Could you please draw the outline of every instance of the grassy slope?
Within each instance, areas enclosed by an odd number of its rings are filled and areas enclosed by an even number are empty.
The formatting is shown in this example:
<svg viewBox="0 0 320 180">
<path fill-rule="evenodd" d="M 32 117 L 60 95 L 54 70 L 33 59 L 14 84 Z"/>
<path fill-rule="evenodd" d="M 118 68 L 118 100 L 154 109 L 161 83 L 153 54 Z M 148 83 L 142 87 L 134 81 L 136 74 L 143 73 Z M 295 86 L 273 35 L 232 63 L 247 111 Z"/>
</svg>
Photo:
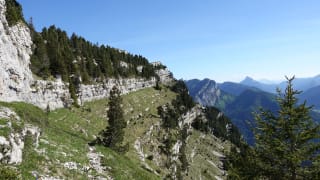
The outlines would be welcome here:
<svg viewBox="0 0 320 180">
<path fill-rule="evenodd" d="M 35 151 L 34 141 L 34 137 L 27 136 L 22 163 L 19 167 L 23 179 L 33 179 L 32 171 L 36 171 L 38 174 L 47 175 L 68 179 L 88 179 L 88 174 L 79 170 L 70 170 L 64 167 L 65 162 L 76 162 L 79 169 L 85 166 L 89 166 L 89 159 L 86 157 L 89 150 L 87 143 L 94 139 L 98 132 L 105 128 L 107 124 L 105 117 L 106 116 L 107 100 L 103 99 L 86 103 L 83 107 L 79 108 L 65 109 L 58 109 L 47 114 L 35 106 L 23 103 L 0 103 L 0 106 L 6 106 L 16 111 L 23 121 L 20 126 L 26 123 L 32 124 L 38 126 L 42 130 L 39 143 L 38 152 Z M 128 121 L 128 125 L 125 131 L 125 143 L 129 143 L 129 150 L 124 156 L 118 154 L 107 148 L 103 147 L 97 146 L 97 151 L 104 155 L 103 164 L 108 167 L 108 173 L 104 175 L 109 175 L 117 179 L 161 179 L 160 177 L 148 171 L 144 168 L 134 147 L 134 143 L 138 137 L 144 140 L 149 139 L 141 145 L 145 154 L 152 154 L 153 149 L 157 149 L 158 137 L 162 135 L 155 129 L 151 131 L 151 136 L 146 135 L 152 125 L 159 124 L 160 120 L 157 114 L 157 107 L 170 102 L 177 95 L 164 87 L 161 91 L 157 91 L 152 88 L 148 88 L 128 94 L 123 96 L 123 106 L 126 120 Z M 188 176 L 183 179 L 197 179 L 201 177 L 203 179 L 214 179 L 215 175 L 222 175 L 218 168 L 212 165 L 209 161 L 219 165 L 219 159 L 213 154 L 213 150 L 222 153 L 227 146 L 224 143 L 210 135 L 205 135 L 193 129 L 192 134 L 188 139 L 188 143 L 186 152 L 189 162 L 192 162 Z M 156 165 L 155 160 L 150 160 L 146 159 L 146 163 L 163 177 L 168 173 L 168 169 Z M 193 151 L 195 152 L 194 158 L 190 158 Z M 90 175 L 98 175 L 93 170 Z M 0 123 L 5 123 L 5 120 L 0 120 Z M 150 145 L 149 141 L 155 143 Z M 222 144 L 224 147 L 216 144 Z"/>
<path fill-rule="evenodd" d="M 69 179 L 87 179 L 87 175 L 79 170 L 69 170 L 62 165 L 67 162 L 76 162 L 79 168 L 90 165 L 87 156 L 88 148 L 87 143 L 94 139 L 94 135 L 97 135 L 99 131 L 105 128 L 107 124 L 105 119 L 107 103 L 106 99 L 86 103 L 83 107 L 76 109 L 59 109 L 51 112 L 47 115 L 38 108 L 28 104 L 22 103 L 1 103 L 0 106 L 4 106 L 12 108 L 24 121 L 42 128 L 38 150 L 42 151 L 42 153 L 35 152 L 32 137 L 27 136 L 24 154 L 24 162 L 18 167 L 20 168 L 24 179 L 33 179 L 31 171 L 36 171 L 40 174 L 48 174 L 52 176 L 63 177 Z M 111 169 L 109 174 L 116 179 L 158 179 L 158 177 L 142 168 L 141 164 L 133 145 L 136 138 L 144 133 L 155 122 L 159 121 L 156 108 L 161 105 L 171 101 L 176 95 L 165 88 L 163 91 L 157 91 L 152 88 L 148 88 L 140 91 L 131 93 L 123 96 L 123 103 L 125 114 L 125 118 L 130 122 L 126 130 L 125 137 L 125 141 L 130 143 L 130 147 L 129 151 L 124 157 L 104 147 L 97 147 L 97 151 L 102 153 L 106 157 L 104 163 Z"/>
<path fill-rule="evenodd" d="M 230 143 L 227 141 L 222 142 L 221 140 L 212 135 L 205 134 L 197 130 L 193 130 L 191 135 L 189 137 L 187 143 L 187 150 L 186 152 L 190 166 L 189 167 L 189 173 L 187 177 L 184 177 L 184 179 L 201 179 L 206 180 L 216 179 L 216 177 L 220 177 L 222 179 L 226 179 L 225 173 L 218 168 L 222 166 L 219 157 L 219 155 L 225 154 L 229 151 L 230 147 Z"/>
</svg>

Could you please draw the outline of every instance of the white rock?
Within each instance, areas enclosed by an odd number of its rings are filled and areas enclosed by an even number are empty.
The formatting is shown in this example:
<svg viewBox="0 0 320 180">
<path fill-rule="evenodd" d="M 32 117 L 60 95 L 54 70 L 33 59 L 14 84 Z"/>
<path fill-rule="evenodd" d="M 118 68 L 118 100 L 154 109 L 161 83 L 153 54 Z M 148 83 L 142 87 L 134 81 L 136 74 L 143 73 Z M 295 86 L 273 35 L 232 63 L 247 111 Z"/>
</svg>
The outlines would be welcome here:
<svg viewBox="0 0 320 180">
<path fill-rule="evenodd" d="M 137 66 L 137 68 L 136 68 L 139 73 L 141 73 L 143 69 L 143 66 Z"/>
<path fill-rule="evenodd" d="M 7 141 L 7 139 L 5 137 L 1 136 L 0 137 L 0 145 L 9 145 L 9 141 Z M 1 159 L 1 158 L 0 157 L 0 159 Z"/>
<path fill-rule="evenodd" d="M 101 157 L 102 157 L 104 156 L 100 153 L 97 153 L 95 147 L 89 147 L 89 152 L 87 154 L 88 160 L 89 158 L 90 167 L 96 171 L 96 172 L 100 173 L 104 173 L 106 171 L 106 167 L 101 164 Z"/>
<path fill-rule="evenodd" d="M 147 155 L 144 154 L 140 139 L 139 138 L 137 139 L 136 140 L 134 144 L 134 147 L 137 152 L 139 157 L 142 162 L 145 162 L 145 156 Z"/>
<path fill-rule="evenodd" d="M 24 146 L 24 142 L 26 134 L 29 133 L 34 136 L 36 137 L 36 147 L 37 149 L 38 139 L 40 135 L 40 129 L 36 127 L 34 127 L 30 125 L 26 125 L 22 132 L 16 133 L 13 132 L 9 134 L 8 141 L 6 137 L 0 136 L 0 144 L 1 146 L 5 146 L 7 148 L 2 149 L 2 152 L 0 152 L 0 161 L 4 158 L 8 158 L 9 161 L 6 163 L 11 164 L 20 164 L 22 161 L 22 157 Z"/>
<path fill-rule="evenodd" d="M 3 119 L 9 119 L 13 117 L 17 120 L 21 120 L 20 119 L 16 113 L 9 108 L 5 107 L 0 107 L 0 118 Z"/>
<path fill-rule="evenodd" d="M 40 176 L 39 180 L 62 180 L 62 179 L 58 177 L 54 177 L 47 175 L 43 175 L 45 176 Z"/>
<path fill-rule="evenodd" d="M 128 68 L 129 65 L 127 65 L 129 64 L 123 61 L 120 61 L 120 66 L 123 68 Z"/>
<path fill-rule="evenodd" d="M 9 140 L 10 142 L 11 148 L 9 164 L 18 164 L 22 162 L 22 151 L 24 147 L 24 143 L 23 138 L 20 134 L 16 133 L 17 134 L 10 134 Z"/>
<path fill-rule="evenodd" d="M 152 79 L 148 80 L 141 78 L 133 78 L 123 79 L 119 78 L 121 79 L 107 79 L 104 83 L 92 85 L 80 85 L 79 94 L 78 94 L 81 105 L 84 102 L 100 99 L 107 97 L 108 97 L 111 90 L 114 86 L 118 87 L 122 94 L 126 94 L 130 92 L 139 90 L 147 87 L 151 87 L 155 86 L 156 82 L 156 78 L 150 78 Z"/>
<path fill-rule="evenodd" d="M 65 164 L 64 162 L 64 167 L 71 170 L 77 170 L 78 168 L 77 167 L 77 163 L 73 162 L 66 162 Z"/>
<path fill-rule="evenodd" d="M 31 42 L 30 32 L 28 28 L 20 23 L 12 27 L 9 26 L 5 17 L 5 13 L 6 9 L 5 4 L 5 0 L 0 0 L 0 39 L 0 78 L 0 100 L 11 101 L 17 101 L 21 100 L 23 94 L 28 93 L 29 89 L 30 80 L 32 80 L 32 74 L 29 68 L 32 40 Z"/>
<path fill-rule="evenodd" d="M 9 137 L 10 147 L 11 145 L 11 151 L 10 151 L 5 155 L 9 157 L 10 157 L 9 164 L 20 164 L 22 161 L 22 157 L 24 146 L 24 142 L 25 136 L 29 133 L 37 138 L 36 139 L 35 145 L 37 149 L 38 146 L 38 144 L 40 133 L 40 129 L 37 127 L 31 126 L 33 125 L 26 124 L 26 125 L 22 132 L 20 133 L 11 133 Z"/>
<path fill-rule="evenodd" d="M 24 134 L 23 133 L 24 137 L 27 133 L 29 133 L 36 138 L 35 144 L 35 148 L 38 148 L 39 144 L 40 131 L 40 128 L 27 124 L 26 125 L 23 132 Z"/>
<path fill-rule="evenodd" d="M 156 71 L 156 73 L 159 77 L 160 78 L 160 82 L 164 84 L 169 84 L 173 82 L 174 81 L 173 74 L 166 68 L 164 69 L 160 69 Z M 152 62 L 153 67 L 154 66 L 158 66 L 162 65 L 162 63 L 158 61 L 156 62 Z"/>
</svg>

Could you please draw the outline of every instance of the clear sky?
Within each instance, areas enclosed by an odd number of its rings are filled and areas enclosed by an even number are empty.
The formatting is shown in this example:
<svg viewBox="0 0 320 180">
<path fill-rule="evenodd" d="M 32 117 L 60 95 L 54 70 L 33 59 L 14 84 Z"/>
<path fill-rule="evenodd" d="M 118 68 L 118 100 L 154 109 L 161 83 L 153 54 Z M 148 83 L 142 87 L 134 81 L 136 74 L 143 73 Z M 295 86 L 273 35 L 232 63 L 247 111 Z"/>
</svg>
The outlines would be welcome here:
<svg viewBox="0 0 320 180">
<path fill-rule="evenodd" d="M 176 78 L 190 79 L 195 78 L 209 78 L 219 81 L 240 81 L 246 76 L 250 76 L 256 79 L 265 79 L 276 80 L 283 79 L 285 75 L 295 75 L 299 77 L 309 77 L 320 74 L 320 1 L 316 0 L 184 0 L 17 0 L 22 4 L 27 21 L 31 16 L 38 31 L 45 26 L 55 25 L 67 31 L 69 35 L 73 32 L 86 38 L 94 43 L 105 44 L 125 50 L 135 54 L 140 54 L 152 61 L 160 60 L 173 72 Z"/>
</svg>

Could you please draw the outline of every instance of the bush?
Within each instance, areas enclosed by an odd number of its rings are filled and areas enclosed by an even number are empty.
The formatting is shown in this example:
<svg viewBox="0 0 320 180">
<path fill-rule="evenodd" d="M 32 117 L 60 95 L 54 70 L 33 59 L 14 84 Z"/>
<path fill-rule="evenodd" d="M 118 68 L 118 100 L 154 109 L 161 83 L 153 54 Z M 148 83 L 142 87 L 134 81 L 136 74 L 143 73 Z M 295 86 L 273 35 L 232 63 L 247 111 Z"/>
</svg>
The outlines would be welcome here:
<svg viewBox="0 0 320 180">
<path fill-rule="evenodd" d="M 10 180 L 15 180 L 19 179 L 18 176 L 19 178 L 19 173 L 15 170 L 12 168 L 1 165 L 0 166 L 0 171 L 1 179 Z"/>
<path fill-rule="evenodd" d="M 15 25 L 19 22 L 25 22 L 24 19 L 22 11 L 22 8 L 20 4 L 15 0 L 6 0 L 6 8 L 7 6 L 6 14 L 6 18 L 8 22 L 9 26 L 11 26 Z"/>
</svg>

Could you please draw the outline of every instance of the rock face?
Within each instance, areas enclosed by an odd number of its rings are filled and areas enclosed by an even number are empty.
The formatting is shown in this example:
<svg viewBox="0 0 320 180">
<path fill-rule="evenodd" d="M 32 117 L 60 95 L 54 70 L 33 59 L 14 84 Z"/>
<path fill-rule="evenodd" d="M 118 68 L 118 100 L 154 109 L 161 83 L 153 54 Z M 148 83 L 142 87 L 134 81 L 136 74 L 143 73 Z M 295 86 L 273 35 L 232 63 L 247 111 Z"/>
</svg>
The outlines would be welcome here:
<svg viewBox="0 0 320 180">
<path fill-rule="evenodd" d="M 0 100 L 5 101 L 15 101 L 22 100 L 23 96 L 30 91 L 30 81 L 33 79 L 31 71 L 29 68 L 31 49 L 32 42 L 29 29 L 24 25 L 20 23 L 14 26 L 10 27 L 9 26 L 5 16 L 6 7 L 5 4 L 5 0 L 0 0 L 0 65 Z"/>
<path fill-rule="evenodd" d="M 35 147 L 37 148 L 38 144 L 38 140 L 40 135 L 40 129 L 37 127 L 27 124 L 24 127 L 21 131 L 19 130 L 13 129 L 15 128 L 11 125 L 14 123 L 18 124 L 22 122 L 20 122 L 20 118 L 15 112 L 8 108 L 2 107 L 0 107 L 0 118 L 7 121 L 6 125 L 1 125 L 0 128 L 4 128 L 9 129 L 8 135 L 7 136 L 3 135 L 0 135 L 0 162 L 8 164 L 20 164 L 22 161 L 22 153 L 24 148 L 24 144 L 25 138 L 28 133 L 35 137 Z"/>
<path fill-rule="evenodd" d="M 53 81 L 49 81 L 35 80 L 29 67 L 30 63 L 30 57 L 32 53 L 31 47 L 32 41 L 30 34 L 30 31 L 26 25 L 22 23 L 9 27 L 8 23 L 5 16 L 6 9 L 5 0 L 0 0 L 0 52 L 0 101 L 12 102 L 13 101 L 24 101 L 38 106 L 45 109 L 48 105 L 53 109 L 66 106 L 67 103 L 70 98 L 68 90 L 68 85 L 59 80 Z"/>
<path fill-rule="evenodd" d="M 30 31 L 26 25 L 22 23 L 9 27 L 8 23 L 5 16 L 6 9 L 5 0 L 0 0 L 0 101 L 10 102 L 15 101 L 24 101 L 35 105 L 43 109 L 47 108 L 54 109 L 69 106 L 72 102 L 69 91 L 69 84 L 62 82 L 59 78 L 53 81 L 35 80 L 29 67 L 30 63 L 30 57 L 32 53 L 32 40 L 30 35 Z M 155 86 L 156 82 L 155 77 L 148 80 L 139 78 L 123 79 L 107 79 L 104 83 L 91 85 L 79 85 L 78 94 L 80 104 L 84 102 L 107 97 L 112 87 L 117 85 L 123 94 L 141 89 L 143 88 Z M 163 70 L 158 73 L 162 81 L 166 83 L 169 79 L 165 78 L 167 72 Z"/>
<path fill-rule="evenodd" d="M 81 105 L 83 102 L 90 101 L 107 97 L 109 96 L 109 93 L 113 86 L 117 86 L 120 90 L 122 94 L 126 94 L 130 92 L 139 90 L 147 87 L 151 87 L 155 86 L 156 82 L 156 78 L 150 78 L 152 79 L 148 80 L 142 78 L 138 79 L 138 78 L 123 79 L 119 78 L 121 79 L 108 79 L 103 83 L 92 85 L 80 85 L 78 97 Z"/>
<path fill-rule="evenodd" d="M 51 109 L 61 108 L 62 107 L 66 107 L 72 103 L 69 91 L 68 84 L 62 83 L 61 79 L 57 79 L 54 81 L 48 81 L 40 80 L 32 81 L 30 85 L 31 92 L 30 90 L 28 94 L 26 94 L 22 97 L 22 101 L 25 101 L 35 105 L 43 109 L 47 108 L 48 107 Z"/>
<path fill-rule="evenodd" d="M 221 95 L 221 92 L 216 82 L 212 80 L 206 79 L 200 81 L 200 80 L 195 79 L 193 80 L 186 81 L 186 84 L 190 92 L 190 95 L 193 97 L 195 101 L 205 106 L 212 106 L 216 105 Z"/>
<path fill-rule="evenodd" d="M 167 85 L 172 83 L 174 80 L 172 72 L 170 72 L 168 68 L 164 67 L 166 68 L 161 68 L 157 70 L 156 71 L 156 72 L 160 79 L 160 82 Z M 163 66 L 161 62 L 157 61 L 158 62 L 153 62 L 152 65 L 155 66 Z"/>
</svg>

